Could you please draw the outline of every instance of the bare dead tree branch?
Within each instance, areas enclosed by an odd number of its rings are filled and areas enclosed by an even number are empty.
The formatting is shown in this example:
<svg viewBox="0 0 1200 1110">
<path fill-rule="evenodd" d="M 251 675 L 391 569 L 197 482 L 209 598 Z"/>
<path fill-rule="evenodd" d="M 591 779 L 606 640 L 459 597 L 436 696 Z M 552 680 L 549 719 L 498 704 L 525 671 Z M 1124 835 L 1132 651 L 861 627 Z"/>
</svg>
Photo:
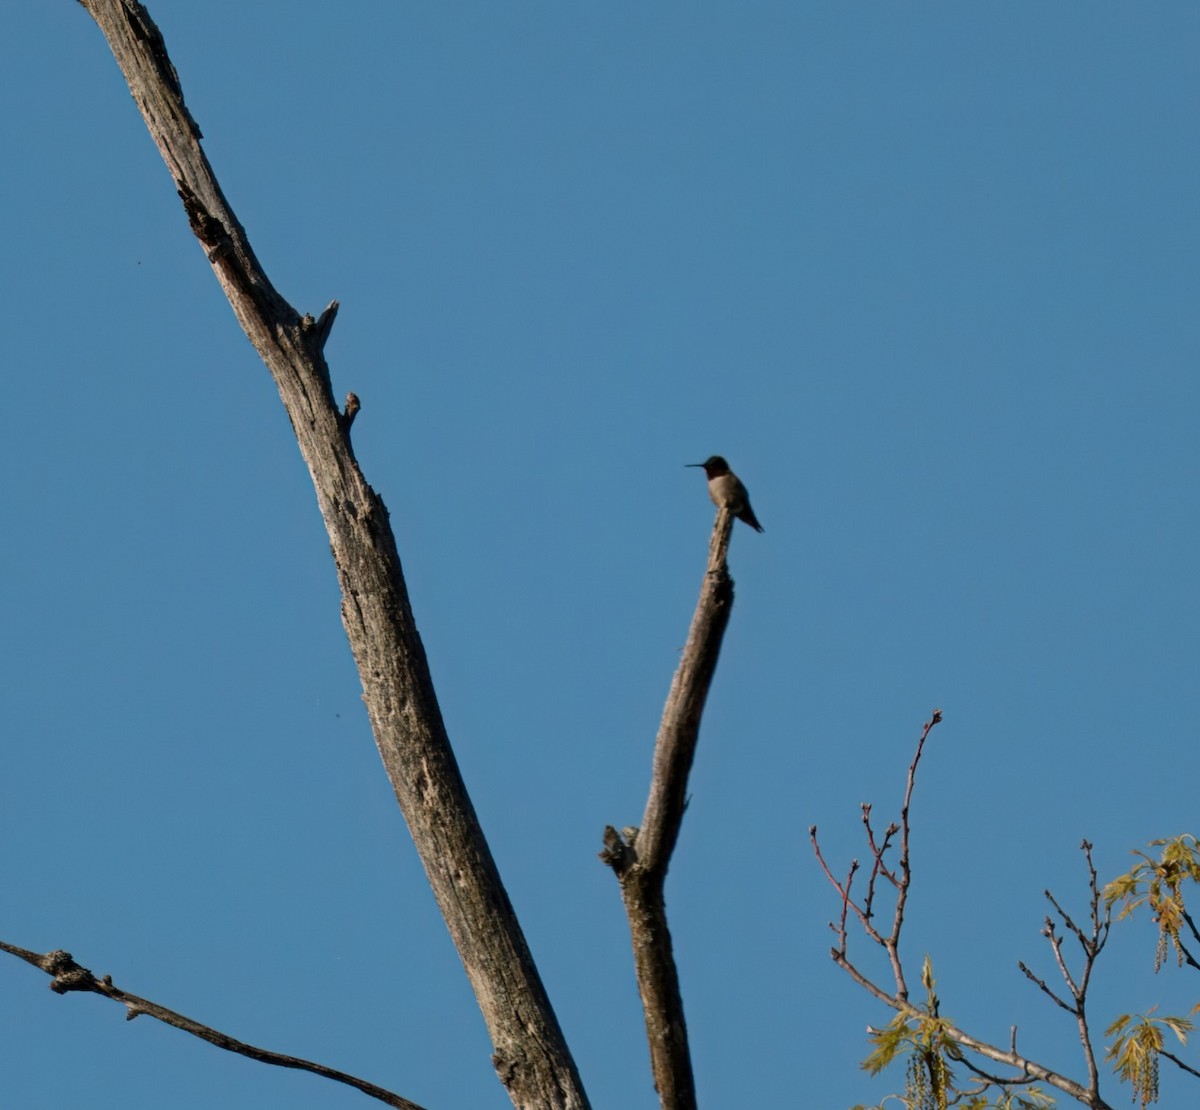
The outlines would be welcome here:
<svg viewBox="0 0 1200 1110">
<path fill-rule="evenodd" d="M 416 627 L 386 506 L 359 469 L 348 435 L 356 406 L 338 412 L 323 351 L 337 308 L 333 301 L 317 320 L 300 314 L 277 292 L 260 265 L 201 148 L 201 132 L 185 106 L 180 82 L 158 28 L 138 0 L 79 0 L 102 30 L 173 180 L 191 226 L 240 323 L 275 380 L 312 479 L 328 534 L 343 596 L 342 617 L 363 686 L 363 695 L 381 758 L 492 1037 L 492 1063 L 517 1108 L 584 1110 L 588 1104 L 575 1066 L 470 801 L 447 736 L 422 643 Z"/>
<path fill-rule="evenodd" d="M 40 954 L 0 940 L 0 948 L 36 967 L 52 977 L 51 990 L 61 994 L 77 991 L 96 993 L 126 1006 L 126 1021 L 145 1015 L 198 1037 L 225 1050 L 268 1064 L 306 1071 L 350 1086 L 398 1110 L 423 1110 L 418 1104 L 367 1081 L 311 1061 L 270 1051 L 247 1044 L 154 1002 L 117 988 L 108 974 L 97 980 L 92 972 L 76 963 L 70 953 L 60 950 Z"/>
<path fill-rule="evenodd" d="M 644 1012 L 656 1089 L 664 1110 L 693 1110 L 697 1105 L 684 1011 L 665 908 L 665 880 L 686 807 L 687 782 L 694 756 L 703 711 L 735 594 L 726 559 L 734 516 L 726 509 L 719 509 L 714 525 L 705 577 L 684 651 L 671 685 L 656 742 L 649 796 L 640 829 L 628 829 L 623 839 L 612 826 L 606 827 L 601 859 L 612 868 L 619 881 L 630 927 L 637 979 Z"/>
</svg>

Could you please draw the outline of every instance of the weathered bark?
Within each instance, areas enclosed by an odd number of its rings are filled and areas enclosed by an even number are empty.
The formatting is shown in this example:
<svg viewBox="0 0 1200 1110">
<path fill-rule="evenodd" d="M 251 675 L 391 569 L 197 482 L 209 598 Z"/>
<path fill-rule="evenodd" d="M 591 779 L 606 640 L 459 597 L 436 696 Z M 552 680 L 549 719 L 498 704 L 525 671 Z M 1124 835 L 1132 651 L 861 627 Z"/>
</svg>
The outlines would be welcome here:
<svg viewBox="0 0 1200 1110">
<path fill-rule="evenodd" d="M 348 437 L 357 397 L 339 414 L 322 350 L 337 306 L 332 304 L 318 321 L 299 315 L 271 285 L 215 178 L 200 145 L 201 133 L 185 107 L 180 84 L 158 29 L 137 0 L 80 0 L 102 29 L 171 174 L 189 220 L 238 319 L 275 380 L 312 479 L 328 533 L 343 597 L 343 620 L 363 686 L 364 700 L 383 763 L 493 1039 L 493 1064 L 516 1107 L 582 1110 L 588 1104 L 572 1059 L 485 840 L 452 752 L 412 613 L 387 510 L 360 471 Z"/>
<path fill-rule="evenodd" d="M 722 508 L 715 519 L 706 573 L 682 658 L 672 681 L 655 746 L 651 787 L 640 829 L 626 829 L 624 839 L 611 825 L 605 829 L 602 857 L 618 877 L 630 927 L 636 975 L 644 1013 L 655 1084 L 663 1110 L 695 1110 L 697 1103 L 684 1010 L 665 906 L 665 879 L 687 805 L 687 783 L 695 752 L 703 710 L 715 670 L 734 595 L 726 558 L 734 517 Z"/>
</svg>

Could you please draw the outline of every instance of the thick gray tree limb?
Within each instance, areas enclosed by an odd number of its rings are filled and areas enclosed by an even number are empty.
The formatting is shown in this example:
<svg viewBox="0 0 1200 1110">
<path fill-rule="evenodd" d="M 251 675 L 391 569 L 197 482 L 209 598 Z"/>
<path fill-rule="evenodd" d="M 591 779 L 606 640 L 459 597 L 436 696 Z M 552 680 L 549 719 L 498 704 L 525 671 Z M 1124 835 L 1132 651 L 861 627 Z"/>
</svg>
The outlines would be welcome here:
<svg viewBox="0 0 1200 1110">
<path fill-rule="evenodd" d="M 272 286 L 221 190 L 200 144 L 201 134 L 184 103 L 180 83 L 158 28 L 137 0 L 80 0 L 102 30 L 172 177 L 189 220 L 238 319 L 275 380 L 312 479 L 328 534 L 343 596 L 343 620 L 363 686 L 364 700 L 383 763 L 493 1039 L 493 1064 L 515 1105 L 523 1110 L 584 1110 L 588 1105 L 576 1069 L 467 794 L 446 733 L 420 637 L 417 632 L 386 507 L 360 472 L 348 435 L 358 398 L 343 415 L 335 405 L 323 349 L 336 310 L 332 305 L 318 321 L 300 316 Z"/>
</svg>

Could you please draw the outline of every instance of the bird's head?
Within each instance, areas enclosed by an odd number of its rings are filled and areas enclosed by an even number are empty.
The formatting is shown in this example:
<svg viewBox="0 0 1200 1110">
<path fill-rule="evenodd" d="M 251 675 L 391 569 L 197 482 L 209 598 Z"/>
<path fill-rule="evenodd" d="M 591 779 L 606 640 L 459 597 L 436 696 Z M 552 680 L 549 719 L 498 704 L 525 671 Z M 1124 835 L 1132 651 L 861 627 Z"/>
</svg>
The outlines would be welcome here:
<svg viewBox="0 0 1200 1110">
<path fill-rule="evenodd" d="M 710 479 L 729 473 L 730 469 L 725 459 L 721 456 L 717 455 L 712 455 L 705 462 L 696 464 L 684 464 L 690 467 L 702 467 L 706 472 L 706 476 Z"/>
</svg>

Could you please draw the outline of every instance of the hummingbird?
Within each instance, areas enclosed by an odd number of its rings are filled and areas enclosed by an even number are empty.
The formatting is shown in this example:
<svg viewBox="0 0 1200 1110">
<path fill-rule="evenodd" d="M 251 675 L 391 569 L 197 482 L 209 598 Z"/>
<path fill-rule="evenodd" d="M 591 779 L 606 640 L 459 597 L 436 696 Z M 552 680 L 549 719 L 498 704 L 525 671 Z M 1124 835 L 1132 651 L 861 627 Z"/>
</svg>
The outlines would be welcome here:
<svg viewBox="0 0 1200 1110">
<path fill-rule="evenodd" d="M 711 500 L 720 508 L 728 509 L 738 518 L 760 533 L 764 531 L 753 512 L 745 486 L 731 470 L 727 462 L 722 456 L 715 455 L 709 457 L 704 463 L 685 465 L 695 467 L 702 467 L 706 473 Z"/>
</svg>

